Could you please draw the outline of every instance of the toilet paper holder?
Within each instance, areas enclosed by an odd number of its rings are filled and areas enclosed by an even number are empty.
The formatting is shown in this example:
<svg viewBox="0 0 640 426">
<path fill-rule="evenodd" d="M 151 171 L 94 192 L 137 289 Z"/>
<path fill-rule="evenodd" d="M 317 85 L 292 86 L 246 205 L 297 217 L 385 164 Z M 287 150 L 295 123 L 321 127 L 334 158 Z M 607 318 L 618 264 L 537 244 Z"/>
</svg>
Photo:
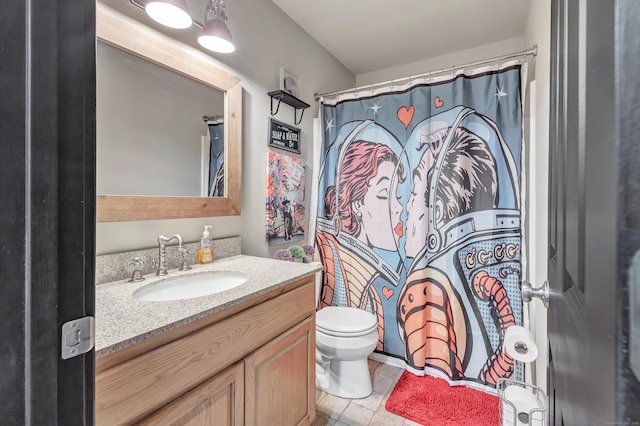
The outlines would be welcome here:
<svg viewBox="0 0 640 426">
<path fill-rule="evenodd" d="M 537 386 L 506 378 L 502 378 L 497 380 L 496 387 L 501 402 L 500 407 L 500 417 L 502 420 L 502 426 L 545 426 L 547 414 L 547 398 L 545 392 Z M 528 392 L 528 400 L 523 399 L 519 400 L 515 399 Z M 512 396 L 507 394 L 514 390 L 519 392 L 511 392 Z M 517 397 L 509 398 L 514 395 Z"/>
</svg>

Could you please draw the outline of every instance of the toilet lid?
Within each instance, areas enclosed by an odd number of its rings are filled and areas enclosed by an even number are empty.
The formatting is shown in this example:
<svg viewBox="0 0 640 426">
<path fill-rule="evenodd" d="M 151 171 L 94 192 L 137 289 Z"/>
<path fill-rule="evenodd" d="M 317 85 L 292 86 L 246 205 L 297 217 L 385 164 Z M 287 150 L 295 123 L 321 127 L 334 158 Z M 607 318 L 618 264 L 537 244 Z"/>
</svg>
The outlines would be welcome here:
<svg viewBox="0 0 640 426">
<path fill-rule="evenodd" d="M 377 328 L 377 320 L 375 315 L 360 309 L 349 307 L 332 307 L 321 308 L 316 314 L 316 328 L 327 334 L 337 336 L 346 336 L 344 335 L 357 336 L 366 334 Z"/>
</svg>

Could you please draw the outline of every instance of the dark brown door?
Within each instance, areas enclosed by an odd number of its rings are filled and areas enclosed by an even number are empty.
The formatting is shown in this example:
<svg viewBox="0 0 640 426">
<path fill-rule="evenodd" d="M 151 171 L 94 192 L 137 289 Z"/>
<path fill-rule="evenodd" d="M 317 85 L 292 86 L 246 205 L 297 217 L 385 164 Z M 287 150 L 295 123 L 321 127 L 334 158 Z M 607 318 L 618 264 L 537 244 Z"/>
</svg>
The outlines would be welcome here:
<svg viewBox="0 0 640 426">
<path fill-rule="evenodd" d="M 623 105 L 630 90 L 620 90 L 626 79 L 635 79 L 637 87 L 640 36 L 637 29 L 638 1 L 554 0 L 552 4 L 551 101 L 550 105 L 549 246 L 549 279 L 551 290 L 548 323 L 550 345 L 549 378 L 550 425 L 582 425 L 631 424 L 624 421 L 638 422 L 638 391 L 623 385 L 634 378 L 628 367 L 628 317 L 625 324 L 624 312 L 629 307 L 625 289 L 626 264 L 622 262 L 623 246 L 619 227 L 622 216 L 638 206 L 624 206 L 621 201 L 633 192 L 627 186 L 631 175 L 620 166 L 635 155 L 636 168 L 640 159 L 640 150 L 630 148 L 638 142 L 624 136 Z M 629 105 L 637 123 L 640 98 L 637 93 Z M 636 17 L 626 37 L 622 37 L 625 29 L 619 24 Z M 626 78 L 619 72 L 634 69 Z"/>
<path fill-rule="evenodd" d="M 94 314 L 95 178 L 95 1 L 56 0 L 52 1 L 1 1 L 0 7 L 0 345 L 0 425 L 93 425 L 94 379 L 94 351 L 65 360 L 61 358 L 61 324 Z"/>
</svg>

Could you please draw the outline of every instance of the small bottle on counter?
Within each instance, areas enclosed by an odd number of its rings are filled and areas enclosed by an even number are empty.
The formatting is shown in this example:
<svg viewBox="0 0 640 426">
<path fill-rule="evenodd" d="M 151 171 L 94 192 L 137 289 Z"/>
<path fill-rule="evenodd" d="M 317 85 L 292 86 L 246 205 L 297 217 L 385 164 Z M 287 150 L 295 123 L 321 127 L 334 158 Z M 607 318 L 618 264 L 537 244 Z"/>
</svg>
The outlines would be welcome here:
<svg viewBox="0 0 640 426">
<path fill-rule="evenodd" d="M 210 234 L 208 230 L 212 226 L 206 225 L 204 227 L 204 231 L 201 238 L 201 246 L 198 252 L 198 264 L 207 264 L 212 263 L 214 259 L 213 256 L 213 252 L 211 242 Z"/>
</svg>

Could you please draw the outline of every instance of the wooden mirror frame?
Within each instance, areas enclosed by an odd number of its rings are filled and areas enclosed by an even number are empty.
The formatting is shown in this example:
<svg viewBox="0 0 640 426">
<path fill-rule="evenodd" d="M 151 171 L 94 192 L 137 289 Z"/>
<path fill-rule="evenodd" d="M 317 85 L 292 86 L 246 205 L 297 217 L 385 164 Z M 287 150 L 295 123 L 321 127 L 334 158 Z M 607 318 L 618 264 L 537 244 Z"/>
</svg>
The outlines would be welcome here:
<svg viewBox="0 0 640 426">
<path fill-rule="evenodd" d="M 241 215 L 241 159 L 242 131 L 242 86 L 239 78 L 218 68 L 205 58 L 179 46 L 163 35 L 116 13 L 98 4 L 96 19 L 97 38 L 102 41 L 217 89 L 225 93 L 224 111 L 225 131 L 225 197 L 178 197 L 97 195 L 96 222 L 106 222 L 190 218 Z"/>
</svg>

